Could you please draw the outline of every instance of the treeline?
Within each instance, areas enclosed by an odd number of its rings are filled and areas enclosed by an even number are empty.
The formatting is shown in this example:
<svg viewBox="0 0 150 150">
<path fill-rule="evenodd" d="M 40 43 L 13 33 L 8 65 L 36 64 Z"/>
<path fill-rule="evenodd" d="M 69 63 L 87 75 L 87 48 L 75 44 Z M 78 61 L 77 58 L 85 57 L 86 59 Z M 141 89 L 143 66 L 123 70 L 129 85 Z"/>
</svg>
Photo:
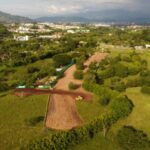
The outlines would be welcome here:
<svg viewBox="0 0 150 150">
<path fill-rule="evenodd" d="M 130 46 L 133 47 L 138 45 L 145 46 L 146 43 L 149 42 L 150 42 L 150 29 L 148 28 L 133 29 L 125 28 L 111 27 L 109 28 L 101 27 L 97 29 L 93 29 L 91 33 L 90 32 L 91 36 L 99 38 L 99 41 L 103 43 L 109 44 L 116 45 Z"/>
<path fill-rule="evenodd" d="M 88 81 L 92 81 L 93 83 L 97 83 L 104 86 L 120 92 L 122 92 L 126 90 L 126 88 L 133 87 L 138 87 L 147 85 L 148 87 L 150 84 L 149 77 L 150 73 L 148 72 L 150 72 L 147 65 L 147 61 L 142 59 L 136 52 L 131 52 L 133 53 L 119 55 L 115 57 L 109 57 L 99 63 L 100 64 L 95 63 L 91 63 L 91 64 L 88 71 L 84 77 L 84 80 L 88 82 Z"/>
</svg>

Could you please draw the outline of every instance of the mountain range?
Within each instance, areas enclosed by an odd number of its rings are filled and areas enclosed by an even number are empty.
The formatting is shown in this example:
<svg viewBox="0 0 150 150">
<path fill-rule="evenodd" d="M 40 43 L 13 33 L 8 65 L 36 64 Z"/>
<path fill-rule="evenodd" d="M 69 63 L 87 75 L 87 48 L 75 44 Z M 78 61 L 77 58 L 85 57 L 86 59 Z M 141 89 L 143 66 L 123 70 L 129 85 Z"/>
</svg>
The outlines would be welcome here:
<svg viewBox="0 0 150 150">
<path fill-rule="evenodd" d="M 102 22 L 105 23 L 124 24 L 129 24 L 133 23 L 140 24 L 150 24 L 150 16 L 149 14 L 145 14 L 138 11 L 133 11 L 118 9 L 105 9 L 103 10 L 96 11 L 80 12 L 75 14 L 67 15 L 60 15 L 54 16 L 50 14 L 49 16 L 44 16 L 36 19 L 32 19 L 25 17 L 17 16 L 6 13 L 0 11 L 0 23 L 21 23 L 38 22 L 43 22 L 68 23 L 78 22 L 81 23 L 98 23 Z"/>
<path fill-rule="evenodd" d="M 33 20 L 26 17 L 24 17 L 13 15 L 6 13 L 5 13 L 1 11 L 0 12 L 0 23 L 26 23 L 33 22 Z"/>
<path fill-rule="evenodd" d="M 144 24 L 150 24 L 150 18 L 149 14 L 145 14 L 137 11 L 133 11 L 118 9 L 106 9 L 108 10 L 103 9 L 105 10 L 95 11 L 91 11 L 82 13 L 78 13 L 66 16 L 67 15 L 57 16 L 53 16 L 37 18 L 36 21 L 41 22 L 79 22 L 84 23 L 101 22 L 108 23 L 125 24 L 131 23 Z"/>
</svg>

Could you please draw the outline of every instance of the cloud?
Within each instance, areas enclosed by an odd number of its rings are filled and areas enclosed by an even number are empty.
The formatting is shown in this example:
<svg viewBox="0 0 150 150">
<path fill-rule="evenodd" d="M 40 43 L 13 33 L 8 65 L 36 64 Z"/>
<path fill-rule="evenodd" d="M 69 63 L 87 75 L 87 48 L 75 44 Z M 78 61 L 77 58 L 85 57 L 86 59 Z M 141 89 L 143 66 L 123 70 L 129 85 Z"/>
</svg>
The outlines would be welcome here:
<svg viewBox="0 0 150 150">
<path fill-rule="evenodd" d="M 62 14 L 63 13 L 64 14 L 69 13 L 73 13 L 77 12 L 82 9 L 83 9 L 82 6 L 78 5 L 60 5 L 62 6 L 56 5 L 51 5 L 49 6 L 48 7 L 48 12 L 52 14 Z"/>
<path fill-rule="evenodd" d="M 42 16 L 56 15 L 71 14 L 83 12 L 100 10 L 109 9 L 123 9 L 135 11 L 141 11 L 146 13 L 150 13 L 149 9 L 150 5 L 150 0 L 31 0 L 1 0 L 0 3 L 0 10 L 10 13 L 15 14 L 27 16 L 37 17 Z"/>
</svg>

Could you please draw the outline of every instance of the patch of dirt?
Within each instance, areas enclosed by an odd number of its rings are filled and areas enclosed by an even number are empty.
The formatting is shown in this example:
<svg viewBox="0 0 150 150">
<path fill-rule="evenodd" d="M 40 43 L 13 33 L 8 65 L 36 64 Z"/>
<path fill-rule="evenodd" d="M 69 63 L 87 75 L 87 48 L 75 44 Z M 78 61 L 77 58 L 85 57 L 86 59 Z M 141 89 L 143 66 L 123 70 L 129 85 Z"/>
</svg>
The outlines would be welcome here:
<svg viewBox="0 0 150 150">
<path fill-rule="evenodd" d="M 81 119 L 79 114 L 78 113 L 76 109 L 75 99 L 68 95 L 64 95 L 52 94 L 50 98 L 50 100 L 48 106 L 48 110 L 46 120 L 46 127 L 53 129 L 60 130 L 66 130 L 81 126 L 83 124 L 83 120 Z"/>
</svg>

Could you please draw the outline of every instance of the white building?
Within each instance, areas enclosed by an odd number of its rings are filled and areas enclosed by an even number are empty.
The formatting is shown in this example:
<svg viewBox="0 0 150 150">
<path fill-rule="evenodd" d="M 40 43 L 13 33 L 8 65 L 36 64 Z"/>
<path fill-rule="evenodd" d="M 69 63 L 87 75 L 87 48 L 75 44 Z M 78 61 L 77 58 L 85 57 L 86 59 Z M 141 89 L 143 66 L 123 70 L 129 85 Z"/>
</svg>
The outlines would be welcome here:
<svg viewBox="0 0 150 150">
<path fill-rule="evenodd" d="M 150 44 L 145 45 L 146 48 L 149 49 L 150 48 Z"/>
<path fill-rule="evenodd" d="M 135 46 L 134 48 L 137 50 L 142 50 L 143 48 L 143 46 Z"/>
<path fill-rule="evenodd" d="M 28 41 L 29 40 L 29 36 L 25 35 L 27 36 L 14 36 L 14 40 L 19 41 Z"/>
<path fill-rule="evenodd" d="M 71 33 L 72 34 L 77 33 L 73 30 L 67 30 L 67 33 Z"/>
<path fill-rule="evenodd" d="M 62 34 L 60 33 L 56 33 L 52 35 L 40 35 L 39 38 L 44 39 L 57 39 L 61 38 Z"/>
</svg>

